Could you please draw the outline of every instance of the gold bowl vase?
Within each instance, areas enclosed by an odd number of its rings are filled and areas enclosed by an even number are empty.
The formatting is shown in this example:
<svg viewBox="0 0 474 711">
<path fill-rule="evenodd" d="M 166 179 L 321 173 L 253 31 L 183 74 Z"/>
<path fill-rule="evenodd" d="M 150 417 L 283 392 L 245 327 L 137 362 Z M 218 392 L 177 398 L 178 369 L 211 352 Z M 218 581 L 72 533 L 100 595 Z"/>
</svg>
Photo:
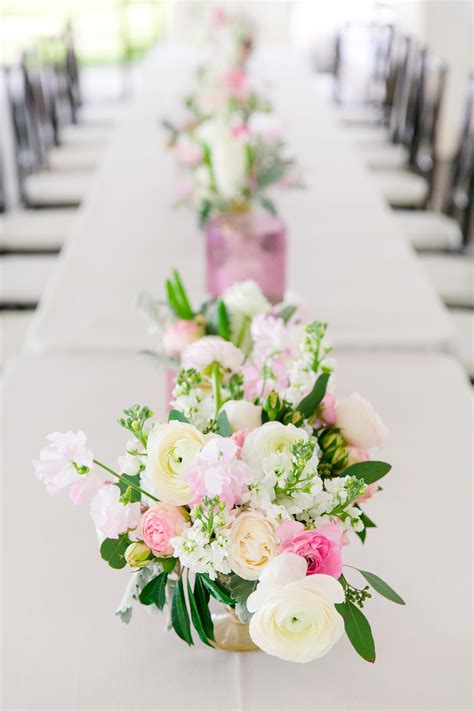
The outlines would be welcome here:
<svg viewBox="0 0 474 711">
<path fill-rule="evenodd" d="M 212 619 L 214 626 L 215 646 L 222 650 L 232 652 L 245 652 L 258 651 L 259 648 L 252 642 L 249 632 L 249 625 L 240 621 L 237 617 L 233 608 L 227 606 L 217 612 L 212 612 Z"/>
</svg>

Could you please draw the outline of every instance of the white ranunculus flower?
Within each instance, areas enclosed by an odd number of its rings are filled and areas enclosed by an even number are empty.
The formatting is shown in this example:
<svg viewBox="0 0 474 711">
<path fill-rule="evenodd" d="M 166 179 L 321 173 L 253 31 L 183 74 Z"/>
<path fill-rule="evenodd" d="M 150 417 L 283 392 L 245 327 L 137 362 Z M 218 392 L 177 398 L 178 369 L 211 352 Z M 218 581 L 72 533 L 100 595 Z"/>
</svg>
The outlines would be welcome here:
<svg viewBox="0 0 474 711">
<path fill-rule="evenodd" d="M 187 369 L 194 368 L 199 371 L 205 370 L 214 362 L 220 363 L 224 369 L 234 372 L 240 371 L 244 360 L 244 353 L 232 343 L 218 336 L 205 336 L 186 347 L 182 355 L 182 367 Z"/>
<path fill-rule="evenodd" d="M 364 449 L 369 449 L 383 446 L 388 431 L 378 414 L 370 403 L 357 392 L 342 400 L 337 404 L 336 411 L 336 425 L 341 428 L 343 435 L 350 445 Z"/>
<path fill-rule="evenodd" d="M 254 404 L 248 401 L 240 400 L 228 400 L 220 410 L 225 412 L 231 426 L 233 433 L 243 429 L 249 429 L 253 430 L 261 425 L 261 419 L 262 407 Z"/>
<path fill-rule="evenodd" d="M 247 179 L 247 159 L 245 149 L 245 145 L 242 140 L 236 137 L 229 131 L 222 130 L 214 139 L 210 146 L 213 171 L 218 191 L 223 198 L 229 200 L 241 198 L 241 192 L 245 188 Z"/>
<path fill-rule="evenodd" d="M 265 567 L 277 552 L 278 544 L 272 523 L 263 516 L 260 512 L 248 510 L 239 514 L 232 523 L 230 534 L 230 546 L 229 559 L 232 570 L 243 579 L 250 580 L 258 579 Z"/>
<path fill-rule="evenodd" d="M 271 560 L 262 572 L 259 583 L 254 593 L 249 596 L 247 603 L 248 611 L 255 613 L 250 620 L 250 635 L 254 643 L 266 653 L 288 661 L 304 663 L 321 657 L 329 651 L 342 635 L 344 628 L 343 619 L 335 608 L 335 603 L 342 603 L 344 599 L 344 591 L 340 583 L 331 576 L 320 574 L 306 576 L 307 564 L 303 557 L 290 553 L 282 553 Z"/>
<path fill-rule="evenodd" d="M 231 314 L 237 313 L 252 318 L 261 314 L 267 313 L 270 309 L 271 305 L 262 292 L 258 284 L 252 280 L 245 280 L 247 281 L 237 282 L 228 288 L 223 293 L 222 298 L 227 308 Z"/>
<path fill-rule="evenodd" d="M 298 428 L 291 424 L 285 425 L 279 422 L 273 421 L 266 423 L 249 433 L 242 449 L 242 459 L 251 467 L 258 470 L 262 468 L 264 460 L 274 454 L 288 451 L 291 445 L 297 441 L 308 441 L 308 435 L 302 428 Z"/>
<path fill-rule="evenodd" d="M 148 437 L 146 471 L 146 478 L 153 483 L 153 487 L 160 501 L 178 506 L 186 504 L 194 497 L 191 487 L 183 478 L 184 471 L 200 452 L 204 445 L 205 441 L 203 436 L 199 430 L 191 424 L 176 421 L 172 421 L 167 424 L 159 424 L 154 426 Z"/>
</svg>

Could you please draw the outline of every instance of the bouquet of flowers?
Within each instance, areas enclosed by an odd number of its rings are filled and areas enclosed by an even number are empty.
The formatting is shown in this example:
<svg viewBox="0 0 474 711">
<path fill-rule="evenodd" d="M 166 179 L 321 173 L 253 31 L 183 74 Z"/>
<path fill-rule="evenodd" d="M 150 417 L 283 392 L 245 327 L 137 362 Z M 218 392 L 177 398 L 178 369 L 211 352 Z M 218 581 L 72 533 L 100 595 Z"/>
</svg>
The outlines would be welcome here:
<svg viewBox="0 0 474 711">
<path fill-rule="evenodd" d="M 170 608 L 170 627 L 190 646 L 196 637 L 211 648 L 219 644 L 209 606 L 211 597 L 232 609 L 241 623 L 248 623 L 251 641 L 264 652 L 293 662 L 307 662 L 325 656 L 345 631 L 357 652 L 368 661 L 375 661 L 375 648 L 370 626 L 361 608 L 374 590 L 395 603 L 404 604 L 398 594 L 377 575 L 359 569 L 365 585 L 359 588 L 348 577 L 358 571 L 345 563 L 347 547 L 354 535 L 364 542 L 367 530 L 375 525 L 364 512 L 362 505 L 378 491 L 380 479 L 390 471 L 390 465 L 371 457 L 384 441 L 386 429 L 373 407 L 359 393 L 338 401 L 333 392 L 333 366 L 324 322 L 304 322 L 296 305 L 272 307 L 254 285 L 237 284 L 217 304 L 220 335 L 215 335 L 204 310 L 194 313 L 180 279 L 176 277 L 167 284 L 168 308 L 175 323 L 195 324 L 203 334 L 180 349 L 173 406 L 165 420 L 155 420 L 150 407 L 135 405 L 125 410 L 118 423 L 131 434 L 116 471 L 94 457 L 82 432 L 53 433 L 33 466 L 51 494 L 68 487 L 73 503 L 78 503 L 89 493 L 94 494 L 89 508 L 99 536 L 101 557 L 113 568 L 129 567 L 133 574 L 117 613 L 127 622 L 135 602 L 160 610 Z"/>
</svg>

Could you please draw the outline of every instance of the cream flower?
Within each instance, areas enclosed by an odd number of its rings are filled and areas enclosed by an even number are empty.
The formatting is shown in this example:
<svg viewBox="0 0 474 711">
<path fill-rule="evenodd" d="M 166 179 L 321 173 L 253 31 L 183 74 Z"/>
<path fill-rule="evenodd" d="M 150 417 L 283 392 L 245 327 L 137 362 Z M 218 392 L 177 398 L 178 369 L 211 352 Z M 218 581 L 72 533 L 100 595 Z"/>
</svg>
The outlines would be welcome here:
<svg viewBox="0 0 474 711">
<path fill-rule="evenodd" d="M 229 560 L 233 571 L 242 578 L 249 580 L 255 580 L 259 578 L 261 573 L 272 557 L 276 555 L 278 546 L 273 525 L 260 513 L 256 511 L 249 510 L 241 513 L 234 519 L 231 527 Z"/>
<path fill-rule="evenodd" d="M 238 199 L 246 185 L 247 175 L 247 161 L 245 148 L 245 144 L 240 140 L 234 136 L 230 130 L 222 130 L 214 139 L 211 145 L 212 164 L 217 188 L 221 196 L 225 199 Z"/>
<path fill-rule="evenodd" d="M 260 469 L 265 459 L 276 453 L 286 452 L 290 447 L 292 443 L 299 440 L 307 441 L 308 435 L 302 428 L 298 428 L 291 424 L 285 425 L 279 422 L 274 421 L 266 423 L 252 431 L 246 438 L 242 451 L 242 458 L 247 464 L 255 469 Z"/>
<path fill-rule="evenodd" d="M 255 613 L 250 621 L 250 635 L 254 643 L 266 653 L 288 661 L 304 663 L 321 657 L 329 651 L 342 635 L 344 628 L 343 619 L 334 607 L 335 603 L 342 603 L 344 599 L 344 592 L 340 583 L 333 577 L 321 574 L 306 576 L 307 565 L 305 559 L 292 553 L 283 553 L 271 560 L 263 572 L 255 592 L 250 595 L 247 601 L 248 610 Z"/>
<path fill-rule="evenodd" d="M 235 283 L 223 292 L 222 298 L 231 314 L 238 313 L 252 318 L 258 315 L 268 312 L 271 307 L 271 305 L 265 297 L 257 283 L 250 280 Z"/>
<path fill-rule="evenodd" d="M 245 429 L 255 429 L 261 425 L 261 418 L 262 408 L 250 402 L 242 400 L 228 400 L 220 410 L 225 412 L 227 416 L 233 432 Z"/>
<path fill-rule="evenodd" d="M 343 435 L 350 445 L 364 449 L 369 449 L 383 446 L 388 431 L 378 414 L 370 403 L 358 393 L 355 393 L 350 396 L 340 401 L 336 407 L 336 425 L 341 428 Z"/>
<path fill-rule="evenodd" d="M 146 472 L 146 478 L 151 481 L 157 495 L 160 500 L 177 506 L 187 504 L 193 497 L 192 489 L 183 477 L 184 472 L 201 450 L 205 442 L 204 438 L 197 428 L 187 423 L 173 421 L 167 424 L 156 425 L 151 431 L 148 438 Z"/>
<path fill-rule="evenodd" d="M 187 347 L 184 351 L 182 357 L 182 367 L 187 369 L 194 368 L 199 371 L 206 370 L 213 362 L 217 362 L 222 365 L 224 369 L 235 372 L 240 370 L 244 360 L 244 355 L 241 350 L 229 342 L 218 336 L 204 336 Z"/>
</svg>

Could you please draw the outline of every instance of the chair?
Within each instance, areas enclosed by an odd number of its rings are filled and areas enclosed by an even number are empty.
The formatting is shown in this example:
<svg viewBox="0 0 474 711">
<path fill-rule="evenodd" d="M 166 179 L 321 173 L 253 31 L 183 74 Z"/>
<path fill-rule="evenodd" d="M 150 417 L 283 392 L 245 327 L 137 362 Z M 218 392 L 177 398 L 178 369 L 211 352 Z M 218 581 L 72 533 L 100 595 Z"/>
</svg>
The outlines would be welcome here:
<svg viewBox="0 0 474 711">
<path fill-rule="evenodd" d="M 429 278 L 441 298 L 447 306 L 461 308 L 474 309 L 474 258 L 468 255 L 458 254 L 427 254 L 419 257 Z"/>
<path fill-rule="evenodd" d="M 21 309 L 8 311 L 6 310 L 0 311 L 0 368 L 3 368 L 8 360 L 20 353 L 24 346 L 27 332 L 33 319 L 33 314 L 31 310 Z"/>
<path fill-rule="evenodd" d="M 0 309 L 6 309 L 27 308 L 32 309 L 36 307 L 44 291 L 58 257 L 50 255 L 21 256 L 5 255 L 0 258 Z"/>
<path fill-rule="evenodd" d="M 470 229 L 472 222 L 472 216 L 474 187 L 473 183 L 474 169 L 474 76 L 469 79 L 465 107 L 458 146 L 452 165 L 450 182 L 442 212 L 428 211 L 396 211 L 395 217 L 415 248 L 419 250 L 455 250 L 467 246 L 470 238 Z"/>
<path fill-rule="evenodd" d="M 450 315 L 454 321 L 456 332 L 456 340 L 455 344 L 457 356 L 465 369 L 471 381 L 474 381 L 474 312 L 470 310 L 458 309 L 450 309 Z"/>
</svg>

